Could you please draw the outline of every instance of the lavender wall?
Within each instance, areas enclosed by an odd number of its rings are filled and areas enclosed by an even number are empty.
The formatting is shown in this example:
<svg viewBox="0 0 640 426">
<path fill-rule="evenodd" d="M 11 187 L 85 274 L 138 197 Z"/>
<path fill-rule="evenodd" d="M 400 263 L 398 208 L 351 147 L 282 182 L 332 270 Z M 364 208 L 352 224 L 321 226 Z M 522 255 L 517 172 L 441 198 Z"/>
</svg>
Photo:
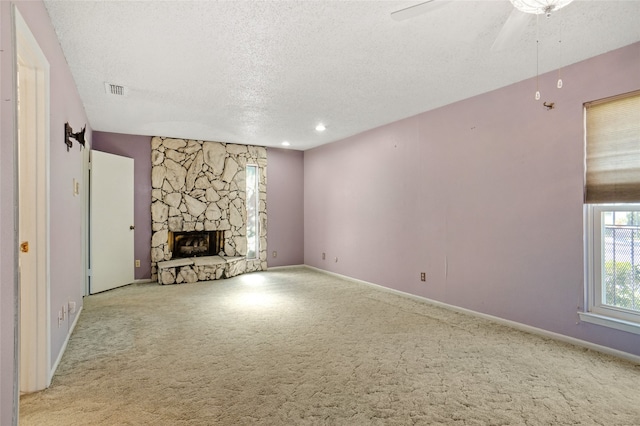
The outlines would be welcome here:
<svg viewBox="0 0 640 426">
<path fill-rule="evenodd" d="M 11 30 L 11 7 L 9 2 L 0 2 L 0 163 L 0 424 L 13 425 L 15 411 L 14 406 L 17 402 L 17 398 L 14 393 L 15 365 L 15 300 L 16 294 L 14 286 L 15 264 L 15 256 L 14 221 L 13 208 L 15 195 L 14 188 L 14 155 L 13 151 L 14 115 L 15 107 L 14 102 L 5 102 L 4 99 L 13 99 L 13 93 L 14 87 L 12 79 L 13 70 L 12 63 L 13 52 Z"/>
<path fill-rule="evenodd" d="M 141 267 L 135 269 L 135 279 L 151 279 L 151 257 L 150 253 L 151 241 L 151 137 L 102 132 L 95 131 L 93 135 L 93 149 L 134 159 L 134 206 L 135 244 L 134 251 L 135 259 L 141 260 Z"/>
<path fill-rule="evenodd" d="M 268 267 L 291 265 L 299 265 L 304 263 L 304 210 L 303 206 L 304 176 L 304 152 L 272 148 L 268 148 L 267 153 L 268 158 L 267 177 L 267 206 L 268 224 L 267 228 L 268 254 Z M 273 257 L 273 251 L 277 251 L 277 257 Z"/>
<path fill-rule="evenodd" d="M 57 313 L 70 300 L 76 301 L 79 308 L 82 304 L 84 275 L 82 252 L 82 238 L 83 208 L 82 197 L 74 197 L 72 189 L 73 178 L 84 188 L 83 173 L 83 153 L 77 144 L 68 153 L 63 140 L 64 123 L 68 121 L 75 130 L 87 124 L 87 119 L 74 82 L 43 3 L 30 1 L 4 2 L 0 4 L 0 42 L 3 50 L 0 56 L 2 81 L 0 89 L 1 113 L 0 171 L 2 192 L 0 196 L 0 225 L 2 236 L 0 244 L 1 308 L 0 344 L 2 349 L 0 364 L 0 424 L 11 424 L 16 402 L 12 389 L 14 378 L 14 329 L 16 309 L 14 302 L 16 296 L 15 285 L 15 248 L 17 244 L 13 234 L 14 224 L 15 187 L 14 136 L 15 86 L 13 82 L 13 64 L 14 52 L 11 35 L 12 19 L 11 5 L 15 3 L 30 28 L 50 64 L 50 205 L 50 245 L 56 249 L 50 251 L 50 311 L 51 361 L 55 362 L 68 335 L 76 314 L 67 316 L 62 326 L 58 328 Z M 88 146 L 91 139 L 91 128 L 87 126 Z"/>
<path fill-rule="evenodd" d="M 640 355 L 640 336 L 580 322 L 576 311 L 583 305 L 583 102 L 640 89 L 640 42 L 563 69 L 564 88 L 555 89 L 555 72 L 540 77 L 541 102 L 534 101 L 535 80 L 528 80 L 305 152 L 304 158 L 305 264 L 428 298 Z M 542 101 L 555 102 L 556 108 L 548 112 L 542 105 Z M 428 275 L 426 284 L 418 279 L 423 270 Z"/>
</svg>

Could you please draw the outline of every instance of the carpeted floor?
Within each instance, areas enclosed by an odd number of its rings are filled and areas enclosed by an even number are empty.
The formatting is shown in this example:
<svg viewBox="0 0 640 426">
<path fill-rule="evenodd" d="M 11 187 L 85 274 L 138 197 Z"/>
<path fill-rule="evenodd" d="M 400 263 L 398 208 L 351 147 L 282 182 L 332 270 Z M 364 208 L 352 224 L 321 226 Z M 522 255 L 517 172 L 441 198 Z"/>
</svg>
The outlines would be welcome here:
<svg viewBox="0 0 640 426">
<path fill-rule="evenodd" d="M 640 425 L 640 366 L 602 354 L 517 331 L 507 327 L 304 268 L 296 268 L 249 274 L 222 281 L 168 286 L 153 284 L 134 285 L 85 298 L 82 315 L 50 388 L 21 398 L 20 425 L 412 425 Z"/>
</svg>

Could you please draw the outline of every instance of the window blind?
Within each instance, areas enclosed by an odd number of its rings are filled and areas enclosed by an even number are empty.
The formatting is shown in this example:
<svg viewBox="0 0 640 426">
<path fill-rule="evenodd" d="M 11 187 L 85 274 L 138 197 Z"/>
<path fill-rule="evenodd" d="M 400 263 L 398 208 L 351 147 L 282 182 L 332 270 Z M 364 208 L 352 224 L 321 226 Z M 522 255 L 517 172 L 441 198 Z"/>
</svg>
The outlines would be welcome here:
<svg viewBox="0 0 640 426">
<path fill-rule="evenodd" d="M 586 114 L 586 178 L 585 203 L 623 203 L 640 202 L 640 91 L 585 104 Z"/>
</svg>

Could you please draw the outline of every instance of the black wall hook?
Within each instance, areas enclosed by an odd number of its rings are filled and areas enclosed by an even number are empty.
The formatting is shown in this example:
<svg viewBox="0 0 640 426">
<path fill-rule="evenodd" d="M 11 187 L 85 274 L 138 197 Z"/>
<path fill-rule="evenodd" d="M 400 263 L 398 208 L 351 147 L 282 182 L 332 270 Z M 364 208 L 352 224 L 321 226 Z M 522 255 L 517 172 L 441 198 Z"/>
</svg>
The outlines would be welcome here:
<svg viewBox="0 0 640 426">
<path fill-rule="evenodd" d="M 73 144 L 73 140 L 76 140 L 81 146 L 81 150 L 85 145 L 85 135 L 86 125 L 78 132 L 74 133 L 71 127 L 68 122 L 65 125 L 65 134 L 64 141 L 67 148 L 67 152 L 71 148 Z"/>
</svg>

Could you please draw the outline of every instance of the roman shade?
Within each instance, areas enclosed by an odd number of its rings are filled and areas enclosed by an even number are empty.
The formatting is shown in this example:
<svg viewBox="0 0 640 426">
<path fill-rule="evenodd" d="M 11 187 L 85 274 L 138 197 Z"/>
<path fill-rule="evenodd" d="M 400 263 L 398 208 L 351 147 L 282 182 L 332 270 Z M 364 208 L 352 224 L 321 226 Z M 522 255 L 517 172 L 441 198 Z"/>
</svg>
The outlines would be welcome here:
<svg viewBox="0 0 640 426">
<path fill-rule="evenodd" d="M 585 202 L 590 204 L 603 203 L 627 203 L 640 202 L 640 91 L 634 92 L 585 104 L 586 118 L 586 175 Z"/>
</svg>

